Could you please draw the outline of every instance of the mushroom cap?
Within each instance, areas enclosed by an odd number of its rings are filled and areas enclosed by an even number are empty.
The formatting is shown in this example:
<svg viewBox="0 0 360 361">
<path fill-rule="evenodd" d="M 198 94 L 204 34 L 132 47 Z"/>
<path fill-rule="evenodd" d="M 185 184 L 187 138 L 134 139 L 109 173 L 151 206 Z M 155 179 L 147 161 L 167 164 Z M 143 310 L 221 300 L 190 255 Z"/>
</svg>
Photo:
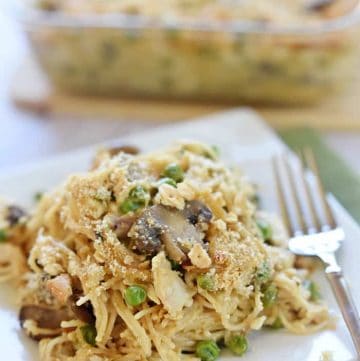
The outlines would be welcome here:
<svg viewBox="0 0 360 361">
<path fill-rule="evenodd" d="M 89 324 L 93 324 L 95 322 L 95 318 L 92 305 L 90 301 L 88 301 L 83 304 L 79 306 L 75 303 L 79 300 L 80 296 L 81 295 L 73 294 L 68 298 L 68 299 L 67 303 L 76 318 L 84 322 Z"/>
<path fill-rule="evenodd" d="M 126 214 L 121 216 L 115 215 L 111 215 L 109 218 L 109 222 L 111 227 L 114 231 L 119 240 L 120 239 L 127 238 L 128 233 L 132 226 L 135 221 L 136 221 L 137 217 L 135 214 Z"/>
<path fill-rule="evenodd" d="M 184 212 L 168 207 L 161 205 L 155 205 L 145 209 L 141 215 L 130 230 L 129 235 L 134 241 L 134 248 L 141 253 L 152 255 L 158 253 L 163 243 L 167 255 L 173 260 L 180 263 L 186 259 L 186 255 L 190 250 L 193 244 L 198 243 L 202 244 L 202 235 L 193 224 L 189 222 Z"/>
<path fill-rule="evenodd" d="M 212 213 L 210 209 L 202 202 L 198 200 L 192 200 L 187 202 L 183 211 L 183 212 L 186 217 L 192 224 L 203 223 L 208 223 L 211 221 L 212 217 Z"/>
<path fill-rule="evenodd" d="M 71 315 L 66 307 L 63 307 L 58 309 L 45 305 L 37 304 L 26 304 L 21 307 L 19 316 L 20 323 L 22 327 L 26 320 L 34 320 L 39 328 L 52 329 L 59 329 L 62 321 L 71 319 Z"/>
<path fill-rule="evenodd" d="M 14 226 L 15 225 L 19 222 L 21 218 L 25 217 L 27 215 L 26 211 L 19 207 L 14 205 L 10 205 L 7 209 L 7 213 L 6 220 L 9 222 L 10 226 Z"/>
</svg>

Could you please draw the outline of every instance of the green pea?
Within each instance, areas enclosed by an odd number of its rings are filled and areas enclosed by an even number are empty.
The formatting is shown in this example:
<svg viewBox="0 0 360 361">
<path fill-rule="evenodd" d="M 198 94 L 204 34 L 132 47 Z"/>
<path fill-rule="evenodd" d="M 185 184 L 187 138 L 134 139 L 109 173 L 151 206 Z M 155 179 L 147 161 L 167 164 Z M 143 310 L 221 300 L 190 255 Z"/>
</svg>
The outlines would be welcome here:
<svg viewBox="0 0 360 361">
<path fill-rule="evenodd" d="M 197 276 L 197 284 L 202 288 L 209 291 L 213 291 L 215 287 L 215 285 L 213 277 L 210 276 L 205 274 L 204 274 Z"/>
<path fill-rule="evenodd" d="M 146 290 L 142 287 L 140 286 L 134 285 L 129 287 L 128 287 L 125 292 L 124 297 L 127 304 L 131 306 L 137 306 L 141 304 L 146 300 L 147 294 Z"/>
<path fill-rule="evenodd" d="M 96 346 L 96 341 L 97 331 L 94 325 L 93 325 L 88 324 L 81 327 L 80 328 L 84 341 L 89 344 L 93 346 Z"/>
<path fill-rule="evenodd" d="M 258 268 L 255 275 L 256 281 L 258 281 L 260 283 L 264 283 L 268 281 L 270 279 L 271 275 L 271 268 L 268 262 L 266 261 L 264 261 Z"/>
<path fill-rule="evenodd" d="M 129 196 L 130 197 L 136 201 L 141 201 L 145 202 L 147 198 L 147 193 L 145 189 L 140 185 L 137 185 L 130 191 Z"/>
<path fill-rule="evenodd" d="M 267 242 L 271 241 L 273 234 L 271 226 L 268 222 L 262 219 L 258 219 L 256 222 L 258 227 L 265 242 Z"/>
<path fill-rule="evenodd" d="M 37 203 L 38 202 L 42 199 L 43 195 L 43 193 L 41 192 L 36 192 L 34 195 L 34 199 Z"/>
<path fill-rule="evenodd" d="M 280 329 L 284 327 L 284 326 L 280 318 L 278 316 L 273 323 L 273 324 L 270 325 L 270 328 L 275 329 Z"/>
<path fill-rule="evenodd" d="M 0 229 L 0 243 L 1 243 L 5 242 L 7 238 L 7 234 L 6 230 L 2 229 Z"/>
<path fill-rule="evenodd" d="M 271 284 L 264 290 L 263 294 L 262 299 L 263 306 L 266 308 L 273 306 L 276 303 L 278 291 L 276 287 L 272 284 Z"/>
<path fill-rule="evenodd" d="M 119 207 L 120 212 L 124 214 L 131 212 L 134 212 L 139 209 L 143 207 L 144 205 L 141 203 L 136 202 L 131 199 L 126 199 Z"/>
<path fill-rule="evenodd" d="M 245 354 L 248 349 L 248 343 L 246 337 L 243 335 L 235 335 L 237 336 L 233 336 L 226 344 L 227 347 L 236 355 L 241 356 Z"/>
<path fill-rule="evenodd" d="M 254 205 L 258 207 L 260 203 L 260 195 L 258 193 L 254 193 L 250 198 L 250 200 Z"/>
<path fill-rule="evenodd" d="M 180 167 L 180 166 L 174 163 L 171 163 L 165 168 L 164 172 L 164 176 L 173 179 L 176 183 L 181 182 L 184 178 L 183 170 Z"/>
<path fill-rule="evenodd" d="M 171 178 L 167 177 L 163 177 L 165 178 L 161 178 L 157 183 L 157 187 L 159 187 L 163 184 L 167 184 L 172 186 L 176 188 L 176 184 L 177 184 L 175 180 Z"/>
<path fill-rule="evenodd" d="M 314 282 L 310 280 L 305 280 L 303 283 L 304 288 L 308 290 L 310 293 L 310 300 L 314 302 L 319 301 L 317 300 L 321 299 L 321 295 L 317 284 Z"/>
<path fill-rule="evenodd" d="M 197 343 L 196 348 L 196 356 L 200 358 L 203 361 L 214 361 L 219 357 L 220 353 L 220 349 L 214 340 L 205 340 Z"/>
<path fill-rule="evenodd" d="M 119 207 L 119 211 L 124 214 L 131 212 L 134 212 L 141 208 L 143 208 L 146 204 L 149 197 L 148 193 L 142 186 L 138 185 L 132 189 L 129 194 L 128 198 L 127 198 L 121 203 Z"/>
</svg>

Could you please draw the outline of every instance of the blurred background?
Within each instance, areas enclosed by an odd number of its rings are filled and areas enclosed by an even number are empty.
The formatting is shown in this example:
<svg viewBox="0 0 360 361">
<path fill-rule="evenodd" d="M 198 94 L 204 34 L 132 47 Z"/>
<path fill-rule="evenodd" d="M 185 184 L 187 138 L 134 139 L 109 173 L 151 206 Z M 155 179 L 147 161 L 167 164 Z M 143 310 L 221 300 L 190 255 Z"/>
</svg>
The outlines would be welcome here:
<svg viewBox="0 0 360 361">
<path fill-rule="evenodd" d="M 360 169 L 360 57 L 357 47 L 360 21 L 358 1 L 342 0 L 337 1 L 319 0 L 305 3 L 300 15 L 297 9 L 284 7 L 283 11 L 274 11 L 275 0 L 268 5 L 260 0 L 255 10 L 250 5 L 237 9 L 218 7 L 220 1 L 205 1 L 208 5 L 205 9 L 193 6 L 193 12 L 186 11 L 177 17 L 178 9 L 145 6 L 146 2 L 136 1 L 115 1 L 107 8 L 102 0 L 77 1 L 41 1 L 37 4 L 26 5 L 29 1 L 16 2 L 3 0 L 0 6 L 0 126 L 3 135 L 0 144 L 0 172 L 5 172 L 7 168 L 22 165 L 48 156 L 136 131 L 237 106 L 252 106 L 277 130 L 312 128 L 335 151 L 343 157 L 358 176 Z M 119 18 L 121 12 L 126 15 Z"/>
</svg>

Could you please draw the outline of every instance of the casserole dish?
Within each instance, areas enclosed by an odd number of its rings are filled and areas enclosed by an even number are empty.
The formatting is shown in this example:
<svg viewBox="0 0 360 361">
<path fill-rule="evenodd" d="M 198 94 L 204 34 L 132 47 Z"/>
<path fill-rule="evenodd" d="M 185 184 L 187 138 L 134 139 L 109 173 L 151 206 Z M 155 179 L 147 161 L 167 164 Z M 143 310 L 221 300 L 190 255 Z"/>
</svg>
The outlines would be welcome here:
<svg viewBox="0 0 360 361">
<path fill-rule="evenodd" d="M 92 12 L 76 13 L 38 8 L 32 2 L 21 6 L 20 17 L 38 60 L 54 85 L 61 90 L 74 93 L 113 96 L 123 95 L 188 99 L 239 101 L 281 104 L 315 103 L 328 94 L 337 91 L 350 81 L 357 67 L 357 41 L 360 19 L 359 4 L 341 15 L 302 23 L 302 18 L 297 23 L 265 21 L 261 19 L 208 19 L 156 16 L 116 12 Z"/>
</svg>

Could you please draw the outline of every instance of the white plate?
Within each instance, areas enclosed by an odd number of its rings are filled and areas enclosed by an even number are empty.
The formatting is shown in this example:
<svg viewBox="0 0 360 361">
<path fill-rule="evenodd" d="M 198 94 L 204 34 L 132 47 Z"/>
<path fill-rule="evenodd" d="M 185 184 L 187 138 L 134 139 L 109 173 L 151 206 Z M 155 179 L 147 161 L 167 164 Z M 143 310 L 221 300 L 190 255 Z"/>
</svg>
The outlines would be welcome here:
<svg viewBox="0 0 360 361">
<path fill-rule="evenodd" d="M 228 112 L 203 118 L 195 122 L 179 124 L 160 128 L 140 134 L 135 134 L 122 138 L 120 142 L 136 144 L 146 151 L 167 144 L 175 139 L 188 138 L 201 140 L 221 146 L 223 158 L 241 165 L 253 180 L 260 185 L 260 192 L 266 208 L 273 209 L 276 202 L 271 169 L 269 160 L 272 155 L 282 151 L 285 146 L 267 126 L 253 113 L 247 110 L 233 110 Z M 327 351 L 332 353 L 334 361 L 348 361 L 354 359 L 355 354 L 350 337 L 326 281 L 320 276 L 319 281 L 322 293 L 332 311 L 339 319 L 336 330 L 320 332 L 312 335 L 303 336 L 293 335 L 283 330 L 254 332 L 250 337 L 250 350 L 242 359 L 248 361 L 271 360 L 276 361 L 320 361 L 322 352 Z M 41 162 L 16 169 L 0 176 L 0 194 L 9 197 L 26 206 L 31 204 L 35 192 L 49 189 L 64 179 L 68 173 L 86 170 L 96 147 L 90 147 Z M 14 293 L 10 286 L 1 285 L 0 292 L 0 360 L 23 361 L 38 360 L 37 345 L 24 336 L 19 327 L 17 319 L 17 309 L 14 305 Z M 338 203 L 331 199 L 339 220 L 346 232 L 347 240 L 339 254 L 339 258 L 351 287 L 356 304 L 360 305 L 360 282 L 358 282 L 358 265 L 360 254 L 360 230 L 358 226 Z M 232 361 L 238 358 L 223 354 L 220 361 Z"/>
</svg>

